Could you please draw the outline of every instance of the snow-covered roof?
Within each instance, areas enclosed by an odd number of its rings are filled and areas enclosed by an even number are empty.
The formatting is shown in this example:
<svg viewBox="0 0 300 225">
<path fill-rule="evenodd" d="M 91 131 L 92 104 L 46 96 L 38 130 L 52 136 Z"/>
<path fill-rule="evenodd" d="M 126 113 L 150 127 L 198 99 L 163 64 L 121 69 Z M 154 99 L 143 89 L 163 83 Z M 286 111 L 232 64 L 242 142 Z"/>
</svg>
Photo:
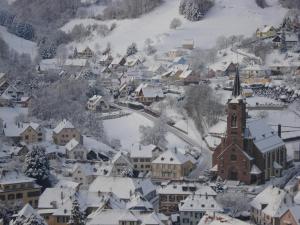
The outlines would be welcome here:
<svg viewBox="0 0 300 225">
<path fill-rule="evenodd" d="M 183 164 L 189 161 L 191 161 L 191 159 L 180 152 L 181 151 L 175 150 L 171 150 L 169 149 L 163 153 L 152 162 L 152 163 L 169 164 Z"/>
<path fill-rule="evenodd" d="M 190 195 L 184 200 L 180 202 L 178 207 L 179 209 L 179 211 L 183 211 L 202 212 L 219 212 L 223 211 L 222 207 L 216 202 L 215 198 L 211 196 L 207 196 L 203 195 L 191 194 L 193 195 Z"/>
<path fill-rule="evenodd" d="M 250 174 L 257 175 L 261 174 L 263 172 L 255 165 L 254 164 L 251 168 Z"/>
<path fill-rule="evenodd" d="M 157 192 L 160 194 L 183 194 L 187 195 L 191 194 L 197 190 L 197 186 L 196 184 L 186 183 L 172 183 L 165 186 L 161 186 L 163 187 L 158 188 Z"/>
<path fill-rule="evenodd" d="M 273 150 L 280 147 L 285 146 L 284 142 L 282 140 L 277 134 L 276 132 L 271 129 L 271 127 L 266 124 L 264 120 L 260 119 L 256 119 L 254 120 L 247 120 L 245 132 L 245 137 L 248 138 L 253 138 L 253 141 L 255 145 L 258 149 L 260 151 L 263 153 Z"/>
<path fill-rule="evenodd" d="M 145 146 L 146 145 L 136 144 L 132 146 L 132 149 L 130 153 L 130 157 L 133 158 L 152 158 L 153 154 L 153 151 L 158 147 L 152 144 Z"/>
<path fill-rule="evenodd" d="M 24 183 L 28 183 L 35 182 L 35 179 L 28 177 L 22 174 L 18 173 L 14 171 L 8 171 L 6 172 L 1 174 L 0 180 L 0 184 L 5 184 Z"/>
<path fill-rule="evenodd" d="M 87 59 L 67 59 L 64 64 L 66 66 L 76 66 L 83 67 L 87 65 Z"/>
<path fill-rule="evenodd" d="M 210 186 L 206 185 L 201 185 L 203 186 L 197 186 L 197 191 L 195 193 L 196 195 L 200 195 L 207 196 L 205 195 L 212 196 L 216 196 L 217 194 Z"/>
<path fill-rule="evenodd" d="M 29 128 L 30 127 L 34 130 L 38 132 L 38 128 L 41 126 L 37 123 L 31 122 L 30 123 L 26 123 L 22 124 L 23 129 L 22 133 L 23 132 Z"/>
<path fill-rule="evenodd" d="M 250 204 L 251 204 L 251 206 L 265 214 L 270 216 L 273 217 L 280 217 L 287 211 L 288 207 L 288 205 L 292 203 L 292 197 L 285 191 L 279 188 L 272 186 L 268 186 L 268 187 L 256 196 Z"/>
<path fill-rule="evenodd" d="M 65 119 L 59 123 L 53 131 L 53 132 L 57 134 L 59 133 L 64 129 L 72 129 L 74 128 L 73 124 L 69 121 Z"/>
<path fill-rule="evenodd" d="M 128 203 L 126 204 L 126 208 L 130 210 L 135 210 L 146 211 L 153 210 L 153 205 L 139 194 L 136 194 L 136 195 L 132 197 Z"/>
<path fill-rule="evenodd" d="M 71 151 L 75 148 L 80 144 L 75 138 L 71 139 L 65 146 L 66 150 Z"/>
<path fill-rule="evenodd" d="M 219 213 L 215 213 L 211 212 L 204 215 L 199 222 L 198 225 L 250 225 L 250 223 L 242 221 L 238 219 L 233 218 L 227 215 Z"/>
<path fill-rule="evenodd" d="M 191 75 L 193 71 L 191 70 L 186 70 L 182 72 L 179 77 L 182 79 L 184 79 Z"/>
<path fill-rule="evenodd" d="M 152 87 L 148 86 L 149 87 L 143 88 L 142 92 L 143 90 L 143 92 L 144 97 L 155 98 L 153 97 L 158 97 L 163 98 L 164 96 L 164 94 L 161 88 L 157 87 L 153 87 L 152 85 Z"/>
<path fill-rule="evenodd" d="M 152 182 L 148 179 L 140 179 L 125 177 L 112 177 L 98 176 L 91 184 L 89 188 L 90 193 L 91 192 L 112 192 L 121 199 L 125 199 L 129 200 L 134 193 L 139 189 L 140 189 L 142 193 L 140 193 L 144 196 L 153 191 L 155 191 L 155 187 Z"/>
</svg>

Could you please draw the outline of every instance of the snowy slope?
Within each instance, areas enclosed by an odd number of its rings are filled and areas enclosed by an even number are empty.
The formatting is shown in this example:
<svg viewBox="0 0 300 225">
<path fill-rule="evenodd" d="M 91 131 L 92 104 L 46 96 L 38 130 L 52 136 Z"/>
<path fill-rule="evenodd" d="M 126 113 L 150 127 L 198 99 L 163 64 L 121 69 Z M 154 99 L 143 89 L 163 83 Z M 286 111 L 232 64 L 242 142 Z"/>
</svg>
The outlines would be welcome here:
<svg viewBox="0 0 300 225">
<path fill-rule="evenodd" d="M 8 45 L 9 47 L 10 48 L 21 54 L 23 53 L 28 54 L 32 57 L 33 60 L 37 54 L 37 47 L 36 43 L 23 39 L 12 34 L 8 32 L 7 31 L 5 27 L 1 26 L 0 27 L 0 35 Z"/>
<path fill-rule="evenodd" d="M 117 21 L 117 28 L 108 36 L 104 38 L 94 35 L 84 42 L 73 44 L 84 46 L 88 45 L 93 47 L 96 43 L 103 48 L 107 42 L 111 42 L 114 52 L 123 53 L 128 45 L 133 42 L 137 42 L 139 49 L 143 48 L 145 39 L 150 38 L 155 41 L 161 51 L 165 51 L 181 45 L 183 39 L 193 38 L 197 47 L 209 48 L 213 46 L 217 38 L 222 35 L 229 36 L 234 34 L 239 36 L 239 34 L 249 36 L 253 34 L 257 28 L 267 24 L 276 26 L 281 22 L 286 10 L 279 5 L 278 0 L 268 0 L 270 7 L 262 9 L 256 5 L 254 0 L 217 0 L 215 5 L 204 20 L 197 22 L 190 22 L 184 19 L 178 12 L 179 0 L 165 0 L 164 4 L 146 15 L 136 19 L 129 19 Z M 84 20 L 76 19 L 65 25 L 61 30 L 70 31 L 74 25 L 84 23 L 84 25 L 98 23 L 100 24 L 104 22 L 93 20 Z M 170 21 L 176 17 L 180 18 L 183 23 L 181 27 L 176 30 L 169 29 Z M 110 25 L 113 21 L 106 21 Z"/>
</svg>

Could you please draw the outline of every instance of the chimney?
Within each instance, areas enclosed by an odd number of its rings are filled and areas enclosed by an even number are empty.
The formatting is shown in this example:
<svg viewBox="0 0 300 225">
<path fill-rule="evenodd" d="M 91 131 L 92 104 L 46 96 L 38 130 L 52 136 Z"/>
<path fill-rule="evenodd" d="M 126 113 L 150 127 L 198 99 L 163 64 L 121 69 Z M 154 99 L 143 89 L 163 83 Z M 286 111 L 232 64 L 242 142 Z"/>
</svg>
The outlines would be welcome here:
<svg viewBox="0 0 300 225">
<path fill-rule="evenodd" d="M 281 128 L 281 124 L 278 124 L 278 135 L 281 139 L 281 132 L 282 134 Z"/>
</svg>

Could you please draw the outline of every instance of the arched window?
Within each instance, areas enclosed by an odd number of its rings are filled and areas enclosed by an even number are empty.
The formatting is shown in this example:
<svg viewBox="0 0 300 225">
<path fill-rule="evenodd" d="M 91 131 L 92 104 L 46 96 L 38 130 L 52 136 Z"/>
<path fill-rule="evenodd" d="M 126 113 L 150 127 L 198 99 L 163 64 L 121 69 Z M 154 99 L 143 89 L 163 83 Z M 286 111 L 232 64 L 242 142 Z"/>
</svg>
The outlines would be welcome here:
<svg viewBox="0 0 300 225">
<path fill-rule="evenodd" d="M 231 127 L 237 127 L 237 118 L 236 114 L 233 114 L 231 117 Z"/>
</svg>

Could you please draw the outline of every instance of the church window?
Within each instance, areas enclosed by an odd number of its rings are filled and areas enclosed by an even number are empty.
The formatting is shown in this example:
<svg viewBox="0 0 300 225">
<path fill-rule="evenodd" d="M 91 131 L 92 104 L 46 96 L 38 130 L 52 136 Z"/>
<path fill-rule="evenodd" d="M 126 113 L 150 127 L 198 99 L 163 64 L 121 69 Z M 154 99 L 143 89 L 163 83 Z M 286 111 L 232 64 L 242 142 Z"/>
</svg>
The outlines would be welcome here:
<svg viewBox="0 0 300 225">
<path fill-rule="evenodd" d="M 236 161 L 237 160 L 237 156 L 233 154 L 230 156 L 231 161 Z"/>
<path fill-rule="evenodd" d="M 233 114 L 231 117 L 231 127 L 236 128 L 237 126 L 237 118 L 236 114 Z"/>
</svg>

